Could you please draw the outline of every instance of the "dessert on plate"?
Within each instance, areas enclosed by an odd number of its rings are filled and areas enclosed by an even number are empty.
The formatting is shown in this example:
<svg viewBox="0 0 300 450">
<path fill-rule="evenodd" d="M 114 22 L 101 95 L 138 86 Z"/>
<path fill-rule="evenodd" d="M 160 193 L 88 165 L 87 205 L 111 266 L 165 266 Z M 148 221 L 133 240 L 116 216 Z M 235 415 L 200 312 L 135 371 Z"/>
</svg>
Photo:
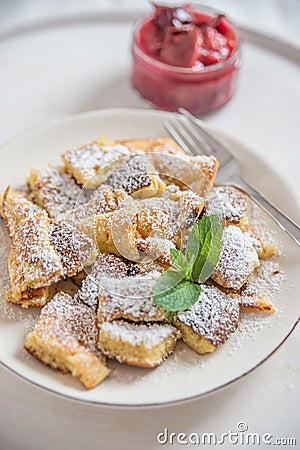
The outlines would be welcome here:
<svg viewBox="0 0 300 450">
<path fill-rule="evenodd" d="M 26 335 L 25 346 L 29 353 L 48 366 L 73 375 L 89 390 L 102 382 L 110 373 L 109 360 L 140 367 L 157 367 L 176 350 L 176 342 L 181 339 L 198 354 L 211 353 L 226 342 L 238 327 L 240 311 L 274 312 L 275 308 L 253 282 L 252 277 L 263 258 L 271 258 L 276 252 L 276 246 L 265 243 L 252 222 L 247 196 L 231 186 L 213 186 L 219 162 L 213 157 L 202 156 L 190 157 L 170 138 L 132 139 L 113 141 L 103 137 L 98 140 L 67 151 L 62 156 L 62 165 L 30 169 L 25 190 L 7 188 L 0 196 L 0 212 L 10 238 L 8 265 L 11 286 L 6 295 L 7 301 L 25 308 L 34 307 L 42 308 L 34 328 Z M 60 285 L 60 280 L 69 280 L 76 292 L 71 295 L 66 285 Z"/>
</svg>

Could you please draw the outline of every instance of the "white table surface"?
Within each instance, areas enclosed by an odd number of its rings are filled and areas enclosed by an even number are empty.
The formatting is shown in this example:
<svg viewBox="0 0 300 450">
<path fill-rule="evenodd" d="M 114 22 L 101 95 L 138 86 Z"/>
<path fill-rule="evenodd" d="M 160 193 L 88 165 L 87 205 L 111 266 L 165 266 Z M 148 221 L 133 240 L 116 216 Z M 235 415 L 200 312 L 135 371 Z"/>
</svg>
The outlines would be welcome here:
<svg viewBox="0 0 300 450">
<path fill-rule="evenodd" d="M 116 410 L 84 405 L 48 393 L 33 386 L 0 367 L 0 450 L 93 449 L 148 449 L 160 447 L 156 442 L 157 434 L 167 427 L 171 433 L 212 432 L 219 435 L 230 430 L 236 431 L 237 422 L 247 422 L 249 432 L 270 433 L 277 437 L 297 437 L 299 446 L 300 437 L 297 425 L 299 414 L 299 355 L 300 333 L 296 330 L 276 354 L 265 363 L 241 381 L 215 394 L 189 404 L 170 407 L 157 410 Z M 297 18 L 300 14 L 300 6 L 298 0 L 253 0 L 247 3 L 230 0 L 203 2 L 227 10 L 235 20 L 247 26 L 252 26 L 255 18 L 256 28 L 284 38 L 295 45 L 300 45 L 300 29 Z M 84 12 L 117 9 L 145 9 L 147 2 L 124 0 L 86 0 L 82 2 L 65 1 L 3 0 L 0 4 L 0 31 L 15 29 L 25 24 L 51 17 L 74 15 Z M 273 127 L 267 122 L 262 133 L 244 129 L 240 137 L 246 142 L 251 141 L 251 145 L 256 151 L 273 160 L 272 166 L 279 171 L 283 166 L 288 171 L 290 184 L 295 192 L 300 192 L 300 179 L 298 173 L 300 165 L 299 141 L 300 127 L 294 126 L 289 130 L 290 140 L 296 144 L 289 149 L 289 159 L 282 150 L 284 143 L 284 128 L 276 143 L 272 141 L 272 149 L 268 148 Z M 39 121 L 33 114 L 28 114 L 29 119 L 17 115 L 18 98 L 12 98 L 12 106 L 8 114 L 0 108 L 0 143 Z M 221 123 L 226 130 L 226 122 L 222 113 L 207 118 L 212 123 Z M 61 110 L 51 110 L 51 117 L 60 116 Z M 0 86 L 0 97 L 5 94 L 5 86 Z M 182 448 L 180 444 L 175 444 L 170 448 Z M 223 448 L 238 447 L 227 444 Z M 295 116 L 290 119 L 296 124 Z"/>
</svg>

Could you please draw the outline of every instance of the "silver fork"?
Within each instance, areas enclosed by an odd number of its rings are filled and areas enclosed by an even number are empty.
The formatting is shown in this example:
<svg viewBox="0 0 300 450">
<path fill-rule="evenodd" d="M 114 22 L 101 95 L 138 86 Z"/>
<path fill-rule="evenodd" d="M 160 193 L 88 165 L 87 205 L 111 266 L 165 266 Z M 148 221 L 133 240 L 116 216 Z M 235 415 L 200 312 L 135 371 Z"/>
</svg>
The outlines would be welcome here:
<svg viewBox="0 0 300 450">
<path fill-rule="evenodd" d="M 173 139 L 191 156 L 196 156 L 202 154 L 209 156 L 214 155 L 219 162 L 218 180 L 218 184 L 228 184 L 236 187 L 244 191 L 276 221 L 280 227 L 284 230 L 300 245 L 300 227 L 286 215 L 251 186 L 241 177 L 238 163 L 234 156 L 201 125 L 201 121 L 184 109 L 180 107 L 179 113 L 175 113 L 172 118 L 166 121 L 164 125 L 166 129 Z"/>
</svg>

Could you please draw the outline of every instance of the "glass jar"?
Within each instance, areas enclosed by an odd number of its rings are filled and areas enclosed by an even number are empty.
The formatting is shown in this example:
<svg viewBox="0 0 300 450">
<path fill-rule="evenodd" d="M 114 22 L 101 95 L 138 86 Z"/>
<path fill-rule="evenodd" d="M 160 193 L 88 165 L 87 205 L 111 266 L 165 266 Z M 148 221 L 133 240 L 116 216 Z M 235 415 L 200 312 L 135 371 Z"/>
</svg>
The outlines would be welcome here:
<svg viewBox="0 0 300 450">
<path fill-rule="evenodd" d="M 140 18 L 136 23 L 133 36 L 132 53 L 132 85 L 144 99 L 156 108 L 171 111 L 176 111 L 182 106 L 194 114 L 200 114 L 217 109 L 230 100 L 236 89 L 239 69 L 241 60 L 240 43 L 236 27 L 226 17 L 226 22 L 236 37 L 236 46 L 232 51 L 228 58 L 221 62 L 206 66 L 187 68 L 166 64 L 145 51 L 141 44 L 142 33 L 153 18 L 153 14 Z M 209 19 L 216 17 L 219 13 L 211 8 L 192 6 L 195 10 Z"/>
</svg>

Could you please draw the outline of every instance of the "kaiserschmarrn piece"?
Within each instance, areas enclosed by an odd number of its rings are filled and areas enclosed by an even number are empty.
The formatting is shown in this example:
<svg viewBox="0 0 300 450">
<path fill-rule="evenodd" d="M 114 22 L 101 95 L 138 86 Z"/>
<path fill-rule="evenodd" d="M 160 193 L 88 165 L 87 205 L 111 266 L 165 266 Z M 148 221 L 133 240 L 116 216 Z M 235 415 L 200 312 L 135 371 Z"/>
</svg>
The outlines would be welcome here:
<svg viewBox="0 0 300 450">
<path fill-rule="evenodd" d="M 1 207 L 0 209 L 1 215 L 5 223 L 7 230 L 9 236 L 12 237 L 17 227 L 21 220 L 26 218 L 40 211 L 40 207 L 36 205 L 27 197 L 25 192 L 19 191 L 13 191 L 9 185 L 2 196 L 1 194 L 0 203 Z"/>
<path fill-rule="evenodd" d="M 89 224 L 92 225 L 96 216 L 112 212 L 118 209 L 128 197 L 125 191 L 118 189 L 114 189 L 104 183 L 97 189 L 93 193 L 87 202 L 75 208 L 63 217 L 68 221 L 79 228 L 81 228 L 84 233 L 85 229 L 89 230 Z M 83 222 L 83 226 L 81 226 L 81 222 Z M 90 234 L 88 230 L 86 234 Z"/>
<path fill-rule="evenodd" d="M 201 155 L 193 157 L 192 156 L 176 154 L 177 155 L 165 154 L 155 154 L 153 157 L 154 164 L 159 174 L 178 186 L 182 188 L 187 188 L 193 191 L 202 197 L 206 196 L 211 190 L 218 168 L 218 162 L 216 158 L 212 156 Z"/>
<path fill-rule="evenodd" d="M 155 322 L 166 321 L 166 312 L 160 307 L 153 303 L 153 287 L 156 281 L 154 278 L 138 277 L 134 278 L 130 277 L 121 279 L 119 278 L 103 277 L 100 285 L 99 296 L 98 321 L 101 323 L 107 321 L 112 321 L 118 319 L 125 319 L 134 322 Z"/>
<path fill-rule="evenodd" d="M 178 155 L 183 155 L 185 154 L 181 147 L 171 138 L 167 137 L 157 138 L 135 139 L 129 139 L 118 141 L 118 143 L 127 147 L 132 151 L 140 150 L 146 153 L 158 153 Z"/>
<path fill-rule="evenodd" d="M 63 168 L 59 167 L 53 167 L 50 166 L 39 169 L 35 168 L 31 170 L 27 181 L 37 204 L 45 209 L 51 218 L 58 219 L 64 218 L 66 214 L 71 212 L 74 208 L 86 202 L 88 198 L 86 194 L 71 175 L 65 172 Z"/>
<path fill-rule="evenodd" d="M 223 229 L 223 243 L 219 261 L 212 275 L 212 279 L 221 286 L 227 288 L 240 289 L 242 286 L 248 279 L 251 274 L 259 265 L 259 261 L 257 253 L 250 240 L 242 230 L 238 227 L 231 225 Z"/>
<path fill-rule="evenodd" d="M 60 292 L 43 308 L 33 330 L 27 334 L 25 346 L 26 350 L 39 360 L 45 364 L 64 373 L 69 373 L 78 378 L 87 389 L 91 389 L 101 382 L 107 377 L 110 371 L 105 364 L 105 358 L 97 347 L 98 337 L 98 331 L 96 323 L 96 316 L 94 310 L 76 300 L 66 293 Z"/>
<path fill-rule="evenodd" d="M 152 260 L 162 266 L 166 268 L 170 267 L 172 263 L 170 254 L 170 250 L 176 248 L 175 244 L 170 240 L 162 238 L 150 236 L 144 239 L 137 239 L 135 242 L 136 247 L 139 252 L 141 252 L 141 261 L 143 261 L 143 257 L 148 261 Z"/>
<path fill-rule="evenodd" d="M 273 304 L 265 298 L 259 291 L 257 287 L 249 283 L 245 283 L 239 291 L 235 294 L 237 298 L 239 305 L 244 309 L 249 309 L 254 310 L 271 313 L 275 312 L 275 308 Z"/>
<path fill-rule="evenodd" d="M 135 197 L 144 198 L 149 196 L 160 195 L 160 191 L 164 190 L 166 186 L 164 182 L 160 179 L 159 175 L 155 173 L 155 169 L 152 163 L 152 159 L 150 155 L 142 154 L 133 155 L 119 159 L 119 161 L 113 165 L 113 170 L 108 173 L 108 177 L 106 183 L 114 189 L 123 189 L 128 195 L 135 194 Z"/>
<path fill-rule="evenodd" d="M 230 296 L 213 286 L 201 285 L 201 293 L 199 298 L 195 304 L 187 310 L 177 315 L 174 321 L 174 325 L 179 329 L 182 335 L 182 339 L 195 351 L 200 354 L 212 352 L 221 345 L 234 333 L 238 326 L 239 310 L 239 306 L 238 302 L 234 297 Z"/>
<path fill-rule="evenodd" d="M 153 324 L 149 325 L 143 324 L 135 324 L 122 321 L 114 321 L 112 322 L 105 322 L 101 324 L 99 332 L 99 346 L 103 353 L 110 358 L 117 359 L 119 362 L 131 365 L 150 368 L 160 365 L 174 350 L 176 342 L 180 335 L 178 331 L 172 325 L 160 324 Z"/>
<path fill-rule="evenodd" d="M 265 242 L 263 238 L 258 235 L 256 231 L 252 227 L 244 233 L 250 239 L 253 246 L 257 252 L 259 259 L 268 259 L 276 255 L 278 250 L 277 246 L 275 243 L 269 242 Z"/>
<path fill-rule="evenodd" d="M 82 282 L 81 287 L 75 295 L 75 298 L 87 305 L 96 309 L 97 309 L 99 303 L 98 298 L 101 280 L 105 277 L 109 279 L 114 278 L 123 278 L 130 275 L 130 268 L 131 266 L 126 263 L 123 258 L 118 257 L 112 254 L 100 253 L 97 258 L 93 266 L 91 271 Z"/>
<path fill-rule="evenodd" d="M 18 226 L 12 238 L 8 262 L 11 285 L 11 290 L 6 294 L 9 301 L 26 307 L 31 306 L 42 306 L 50 299 L 45 297 L 54 291 L 50 287 L 64 277 L 74 275 L 79 272 L 96 257 L 94 242 L 84 234 L 77 231 L 69 224 L 62 222 L 52 223 L 46 212 L 42 210 L 21 221 Z"/>
<path fill-rule="evenodd" d="M 113 166 L 112 164 L 122 157 L 128 156 L 133 153 L 128 148 L 123 145 L 118 144 L 114 145 L 105 145 L 96 141 L 78 148 L 72 149 L 63 154 L 62 157 L 66 170 L 76 179 L 76 181 L 86 189 L 96 188 L 107 180 L 108 173 L 112 170 Z"/>
<path fill-rule="evenodd" d="M 221 220 L 224 226 L 233 225 L 239 226 L 243 229 L 247 229 L 248 223 L 248 218 L 247 213 L 248 207 L 245 195 L 239 190 L 231 186 L 216 186 L 213 190 L 207 197 L 205 207 L 205 215 L 217 215 Z"/>
</svg>

